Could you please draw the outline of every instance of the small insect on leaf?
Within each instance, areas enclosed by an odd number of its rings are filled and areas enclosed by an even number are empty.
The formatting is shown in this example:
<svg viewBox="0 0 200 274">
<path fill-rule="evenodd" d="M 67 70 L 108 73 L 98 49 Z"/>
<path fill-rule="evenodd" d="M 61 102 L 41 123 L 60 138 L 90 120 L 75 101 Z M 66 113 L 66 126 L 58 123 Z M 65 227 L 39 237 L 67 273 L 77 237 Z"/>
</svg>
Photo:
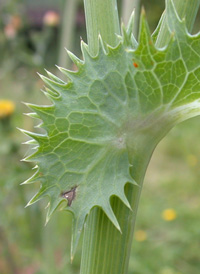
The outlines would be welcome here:
<svg viewBox="0 0 200 274">
<path fill-rule="evenodd" d="M 62 193 L 62 197 L 68 200 L 68 206 L 71 206 L 72 202 L 75 198 L 76 194 L 76 187 L 72 188 L 71 190 L 64 193 Z"/>
<path fill-rule="evenodd" d="M 138 64 L 134 62 L 133 61 L 133 66 L 136 68 L 138 68 Z"/>
</svg>

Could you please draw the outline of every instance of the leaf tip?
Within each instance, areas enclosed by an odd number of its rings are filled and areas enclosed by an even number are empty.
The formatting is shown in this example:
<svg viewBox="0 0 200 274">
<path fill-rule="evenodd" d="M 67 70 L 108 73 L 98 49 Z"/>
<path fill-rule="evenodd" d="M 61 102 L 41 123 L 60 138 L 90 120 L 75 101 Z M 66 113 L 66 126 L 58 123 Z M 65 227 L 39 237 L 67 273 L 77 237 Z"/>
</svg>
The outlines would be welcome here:
<svg viewBox="0 0 200 274">
<path fill-rule="evenodd" d="M 141 9 L 141 15 L 144 19 L 144 16 L 146 19 L 146 14 L 144 6 L 142 6 Z"/>
<path fill-rule="evenodd" d="M 130 35 L 131 35 L 131 34 L 133 30 L 135 19 L 135 8 L 134 8 L 129 19 L 126 30 L 127 30 L 127 34 Z"/>
</svg>

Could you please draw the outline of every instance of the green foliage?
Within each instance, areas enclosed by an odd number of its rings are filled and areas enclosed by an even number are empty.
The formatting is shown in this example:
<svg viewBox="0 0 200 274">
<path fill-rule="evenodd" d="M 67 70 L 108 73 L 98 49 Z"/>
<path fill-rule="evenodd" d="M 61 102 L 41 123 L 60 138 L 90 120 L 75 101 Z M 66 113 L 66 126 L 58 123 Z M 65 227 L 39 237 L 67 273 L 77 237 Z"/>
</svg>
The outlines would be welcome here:
<svg viewBox="0 0 200 274">
<path fill-rule="evenodd" d="M 68 84 L 48 72 L 49 78 L 41 76 L 48 87 L 44 92 L 53 103 L 51 106 L 45 106 L 27 105 L 35 112 L 32 116 L 40 118 L 43 122 L 41 126 L 47 132 L 42 134 L 23 131 L 37 142 L 36 151 L 24 160 L 36 162 L 37 173 L 25 183 L 41 181 L 41 188 L 29 203 L 29 205 L 48 195 L 50 200 L 47 221 L 58 206 L 64 201 L 68 200 L 68 205 L 63 208 L 73 213 L 74 217 L 74 222 L 72 246 L 72 255 L 76 248 L 85 219 L 93 207 L 98 206 L 102 208 L 108 217 L 119 230 L 120 228 L 110 205 L 111 196 L 117 196 L 130 208 L 129 204 L 124 193 L 124 187 L 127 182 L 135 184 L 134 176 L 131 172 L 132 160 L 142 147 L 151 152 L 166 133 L 177 123 L 199 114 L 200 98 L 200 57 L 199 53 L 200 41 L 200 35 L 192 36 L 187 32 L 184 21 L 180 21 L 173 5 L 172 1 L 168 1 L 166 14 L 168 27 L 171 35 L 168 45 L 162 49 L 155 48 L 155 43 L 160 25 L 151 38 L 144 14 L 142 16 L 140 33 L 138 45 L 131 33 L 132 21 L 130 21 L 127 29 L 122 28 L 123 35 L 119 37 L 119 42 L 116 48 L 105 45 L 99 37 L 99 54 L 93 58 L 89 53 L 87 47 L 82 41 L 82 50 L 84 61 L 80 60 L 71 53 L 68 54 L 78 67 L 78 71 L 74 72 L 61 68 L 60 69 L 69 79 Z"/>
</svg>

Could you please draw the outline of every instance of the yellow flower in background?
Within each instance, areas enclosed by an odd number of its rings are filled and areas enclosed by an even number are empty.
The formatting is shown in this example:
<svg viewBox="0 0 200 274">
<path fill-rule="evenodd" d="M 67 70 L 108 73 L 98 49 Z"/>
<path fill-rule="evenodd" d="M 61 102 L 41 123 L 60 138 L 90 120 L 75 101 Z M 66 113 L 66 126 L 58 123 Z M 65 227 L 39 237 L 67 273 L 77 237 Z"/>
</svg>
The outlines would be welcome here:
<svg viewBox="0 0 200 274">
<path fill-rule="evenodd" d="M 173 209 L 167 209 L 163 211 L 162 214 L 162 218 L 166 221 L 174 221 L 172 220 L 176 219 L 177 215 L 175 210 Z"/>
<path fill-rule="evenodd" d="M 136 231 L 134 236 L 135 236 L 136 241 L 141 242 L 146 240 L 147 238 L 147 233 L 143 230 L 140 230 Z"/>
<path fill-rule="evenodd" d="M 8 100 L 0 100 L 0 119 L 3 118 L 10 116 L 14 112 L 15 108 L 15 104 L 12 101 Z"/>
</svg>

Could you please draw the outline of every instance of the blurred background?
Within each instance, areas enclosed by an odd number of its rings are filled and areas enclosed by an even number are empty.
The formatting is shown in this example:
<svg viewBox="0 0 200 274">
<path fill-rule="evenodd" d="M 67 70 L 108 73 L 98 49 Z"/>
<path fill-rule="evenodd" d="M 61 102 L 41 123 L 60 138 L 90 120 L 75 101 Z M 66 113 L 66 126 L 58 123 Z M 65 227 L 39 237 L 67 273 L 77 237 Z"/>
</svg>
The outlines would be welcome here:
<svg viewBox="0 0 200 274">
<path fill-rule="evenodd" d="M 43 74 L 45 68 L 58 75 L 55 64 L 74 69 L 64 50 L 64 46 L 80 57 L 80 37 L 86 41 L 84 12 L 82 0 L 0 0 L 0 166 L 0 274 L 75 274 L 79 272 L 81 244 L 72 265 L 70 259 L 71 216 L 63 212 L 57 212 L 45 228 L 45 208 L 47 201 L 41 201 L 28 208 L 24 207 L 40 185 L 22 186 L 19 185 L 33 174 L 32 164 L 19 161 L 27 155 L 27 146 L 20 144 L 27 139 L 15 128 L 17 127 L 32 131 L 35 125 L 33 120 L 27 116 L 22 114 L 29 111 L 21 102 L 29 102 L 37 104 L 49 103 L 40 90 L 43 84 L 36 72 Z M 144 188 L 140 204 L 130 263 L 129 274 L 200 274 L 200 190 L 199 184 L 200 176 L 200 118 L 195 118 L 178 126 L 160 143 L 155 152 L 145 179 Z M 153 31 L 164 8 L 164 0 L 143 0 L 142 3 L 145 7 L 151 31 Z M 200 17 L 198 14 L 193 32 L 199 31 L 200 26 Z M 125 1 L 120 0 L 119 5 L 120 18 Z"/>
</svg>

